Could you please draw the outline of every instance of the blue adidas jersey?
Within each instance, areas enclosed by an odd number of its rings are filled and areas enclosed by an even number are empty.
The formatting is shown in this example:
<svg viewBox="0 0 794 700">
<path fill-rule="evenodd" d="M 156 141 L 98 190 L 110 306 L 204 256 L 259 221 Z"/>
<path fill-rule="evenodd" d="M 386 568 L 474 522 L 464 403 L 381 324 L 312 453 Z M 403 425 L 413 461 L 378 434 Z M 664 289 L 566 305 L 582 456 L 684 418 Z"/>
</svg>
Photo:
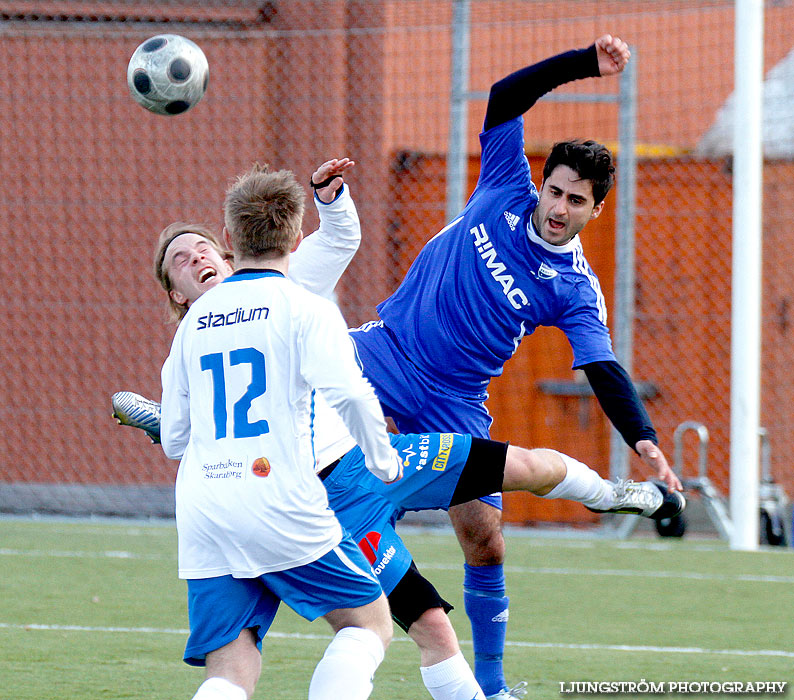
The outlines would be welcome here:
<svg viewBox="0 0 794 700">
<path fill-rule="evenodd" d="M 599 283 L 585 258 L 578 236 L 562 247 L 544 242 L 534 230 L 530 219 L 538 201 L 538 193 L 531 180 L 529 164 L 524 153 L 523 117 L 518 117 L 481 134 L 482 158 L 479 181 L 463 212 L 425 245 L 396 292 L 377 307 L 381 319 L 395 334 L 404 352 L 420 370 L 457 391 L 482 392 L 492 376 L 498 376 L 522 339 L 541 325 L 557 327 L 564 331 L 574 352 L 574 367 L 596 361 L 615 360 L 606 320 L 606 307 Z"/>
</svg>

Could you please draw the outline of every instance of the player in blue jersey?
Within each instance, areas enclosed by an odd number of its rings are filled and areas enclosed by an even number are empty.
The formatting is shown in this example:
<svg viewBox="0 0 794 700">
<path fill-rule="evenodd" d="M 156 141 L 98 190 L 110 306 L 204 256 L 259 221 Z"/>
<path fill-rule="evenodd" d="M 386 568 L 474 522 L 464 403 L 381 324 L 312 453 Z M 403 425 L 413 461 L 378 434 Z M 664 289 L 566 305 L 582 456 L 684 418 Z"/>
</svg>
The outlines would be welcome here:
<svg viewBox="0 0 794 700">
<path fill-rule="evenodd" d="M 585 259 L 578 233 L 603 210 L 604 198 L 615 180 L 610 151 L 593 141 L 573 141 L 555 144 L 545 164 L 540 192 L 533 183 L 524 149 L 524 113 L 545 93 L 571 80 L 619 74 L 631 57 L 625 41 L 606 34 L 588 48 L 564 53 L 517 71 L 492 85 L 481 138 L 482 153 L 480 179 L 464 210 L 423 247 L 397 291 L 377 307 L 380 319 L 352 332 L 365 373 L 374 386 L 387 416 L 391 416 L 401 432 L 456 431 L 488 438 L 491 420 L 484 404 L 490 379 L 499 375 L 523 338 L 542 325 L 563 329 L 574 351 L 573 367 L 583 369 L 604 411 L 629 445 L 642 457 L 671 491 L 682 487 L 658 446 L 655 430 L 626 372 L 615 359 L 606 322 L 606 308 L 597 277 Z M 474 639 L 476 676 L 489 698 L 511 698 L 502 669 L 508 605 L 503 575 L 504 541 L 501 532 L 501 495 L 453 507 L 449 514 L 465 555 L 464 596 Z"/>
</svg>

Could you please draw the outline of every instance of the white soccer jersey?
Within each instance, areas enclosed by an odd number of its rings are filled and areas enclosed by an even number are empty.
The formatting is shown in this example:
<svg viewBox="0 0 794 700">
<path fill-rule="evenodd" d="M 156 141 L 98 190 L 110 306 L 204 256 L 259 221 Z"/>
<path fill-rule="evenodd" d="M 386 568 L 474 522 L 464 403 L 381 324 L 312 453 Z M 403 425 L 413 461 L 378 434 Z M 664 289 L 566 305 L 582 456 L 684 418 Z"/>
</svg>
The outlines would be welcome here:
<svg viewBox="0 0 794 700">
<path fill-rule="evenodd" d="M 361 239 L 360 223 L 356 208 L 347 185 L 343 185 L 342 191 L 333 202 L 326 204 L 313 197 L 319 215 L 320 223 L 318 230 L 304 239 L 290 258 L 288 277 L 297 284 L 319 295 L 332 299 L 336 285 L 358 249 Z M 355 447 L 355 442 L 338 413 L 328 406 L 320 393 L 315 398 L 315 416 L 313 436 L 314 443 L 315 469 L 319 471 Z"/>
<path fill-rule="evenodd" d="M 319 215 L 320 225 L 316 232 L 305 237 L 296 250 L 290 257 L 288 277 L 301 286 L 317 294 L 331 299 L 336 285 L 358 249 L 361 239 L 360 223 L 356 208 L 348 189 L 347 185 L 343 185 L 342 191 L 334 201 L 328 204 L 321 202 L 315 195 L 313 199 Z"/>
<path fill-rule="evenodd" d="M 375 395 L 356 364 L 353 348 L 340 312 L 334 304 L 304 290 L 274 271 L 241 271 L 197 299 L 179 326 L 162 372 L 163 389 L 161 442 L 168 457 L 181 458 L 176 485 L 176 511 L 179 540 L 179 575 L 183 578 L 205 578 L 228 574 L 247 578 L 308 563 L 322 556 L 340 541 L 341 529 L 328 505 L 324 488 L 315 475 L 312 436 L 312 387 L 318 390 L 340 414 L 367 457 L 367 465 L 381 478 L 395 478 L 398 459 L 387 438 L 383 416 Z"/>
</svg>

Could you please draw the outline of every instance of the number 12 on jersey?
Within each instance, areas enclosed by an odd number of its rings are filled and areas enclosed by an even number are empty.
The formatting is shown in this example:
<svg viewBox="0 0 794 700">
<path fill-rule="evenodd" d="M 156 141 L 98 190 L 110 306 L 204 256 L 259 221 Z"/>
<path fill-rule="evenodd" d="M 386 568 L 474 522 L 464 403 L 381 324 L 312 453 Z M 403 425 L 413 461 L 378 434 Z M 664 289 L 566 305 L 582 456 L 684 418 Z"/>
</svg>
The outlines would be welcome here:
<svg viewBox="0 0 794 700">
<path fill-rule="evenodd" d="M 250 365 L 251 371 L 251 380 L 244 394 L 234 403 L 232 421 L 233 425 L 232 434 L 234 438 L 254 437 L 270 432 L 267 420 L 249 421 L 248 414 L 253 400 L 264 394 L 266 390 L 265 356 L 258 350 L 250 347 L 233 350 L 228 353 L 229 366 Z M 227 437 L 227 426 L 228 422 L 226 382 L 223 353 L 211 353 L 200 357 L 201 370 L 210 372 L 213 384 L 213 412 L 216 440 Z"/>
</svg>

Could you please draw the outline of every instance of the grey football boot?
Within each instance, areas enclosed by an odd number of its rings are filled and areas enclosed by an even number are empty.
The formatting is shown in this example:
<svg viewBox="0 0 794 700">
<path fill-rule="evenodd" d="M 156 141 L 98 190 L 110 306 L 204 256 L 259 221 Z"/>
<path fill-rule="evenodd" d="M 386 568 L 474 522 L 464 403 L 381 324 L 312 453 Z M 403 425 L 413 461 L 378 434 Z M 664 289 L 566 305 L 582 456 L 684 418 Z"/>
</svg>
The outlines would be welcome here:
<svg viewBox="0 0 794 700">
<path fill-rule="evenodd" d="M 495 694 L 487 696 L 486 700 L 513 700 L 516 698 L 523 698 L 528 692 L 526 682 L 522 681 L 512 688 L 508 689 L 506 688 Z"/>
<path fill-rule="evenodd" d="M 160 443 L 160 419 L 161 413 L 160 404 L 132 392 L 122 391 L 112 395 L 113 416 L 120 425 L 125 425 L 141 429 L 148 435 L 154 444 Z"/>
<path fill-rule="evenodd" d="M 679 492 L 670 490 L 662 481 L 652 481 L 636 482 L 632 480 L 618 479 L 613 485 L 615 497 L 615 502 L 613 506 L 607 509 L 589 509 L 594 512 L 603 513 L 630 514 L 641 516 L 656 520 L 667 519 L 677 516 L 684 510 L 686 503 L 684 496 Z"/>
</svg>

